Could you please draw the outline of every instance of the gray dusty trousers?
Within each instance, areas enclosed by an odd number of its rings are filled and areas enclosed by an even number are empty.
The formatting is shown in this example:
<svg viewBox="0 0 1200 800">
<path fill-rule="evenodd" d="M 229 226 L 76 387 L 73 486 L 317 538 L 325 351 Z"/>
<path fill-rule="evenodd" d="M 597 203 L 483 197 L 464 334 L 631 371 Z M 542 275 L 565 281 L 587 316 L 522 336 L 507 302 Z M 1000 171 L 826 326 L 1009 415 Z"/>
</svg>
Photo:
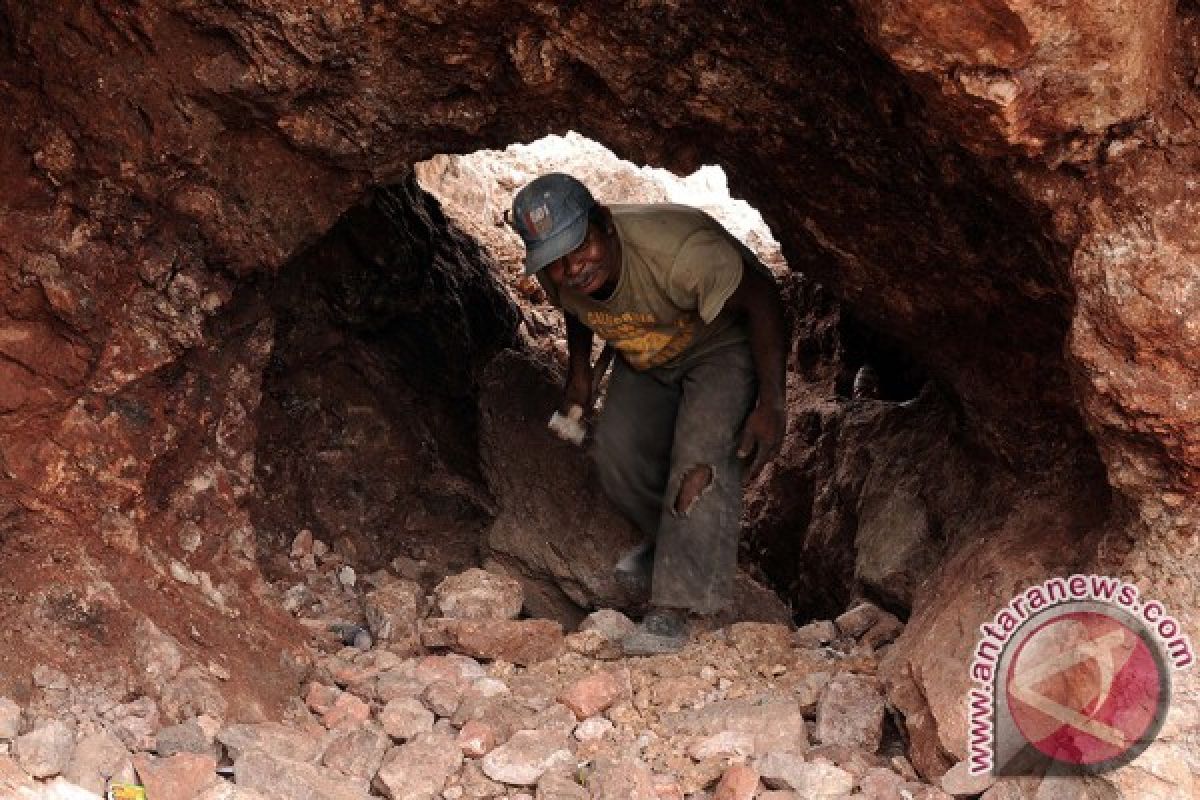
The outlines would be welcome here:
<svg viewBox="0 0 1200 800">
<path fill-rule="evenodd" d="M 651 601 L 652 605 L 688 609 L 695 613 L 712 614 L 731 605 L 740 527 L 743 463 L 736 457 L 737 439 L 757 394 L 757 379 L 748 343 L 731 344 L 695 356 L 685 355 L 674 365 L 638 372 L 617 357 L 595 434 L 593 454 L 604 492 L 655 545 Z M 684 514 L 675 511 L 675 502 L 683 477 L 691 468 L 706 465 L 713 469 L 713 481 Z"/>
</svg>

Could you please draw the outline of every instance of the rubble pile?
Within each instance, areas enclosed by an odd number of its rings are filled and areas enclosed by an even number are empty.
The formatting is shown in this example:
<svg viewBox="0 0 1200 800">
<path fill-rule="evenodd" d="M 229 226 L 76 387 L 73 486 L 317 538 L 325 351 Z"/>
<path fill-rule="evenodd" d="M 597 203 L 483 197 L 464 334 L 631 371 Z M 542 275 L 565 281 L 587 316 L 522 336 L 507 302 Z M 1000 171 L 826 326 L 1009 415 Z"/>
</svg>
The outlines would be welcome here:
<svg viewBox="0 0 1200 800">
<path fill-rule="evenodd" d="M 101 797 L 111 782 L 143 785 L 149 800 L 300 800 L 533 798 L 698 799 L 871 797 L 880 800 L 934 800 L 953 796 L 919 780 L 889 719 L 876 665 L 904 626 L 895 616 L 867 602 L 838 617 L 801 626 L 745 622 L 697 633 L 678 655 L 623 658 L 619 643 L 634 623 L 616 609 L 595 610 L 571 633 L 549 620 L 522 618 L 523 593 L 517 580 L 473 568 L 427 587 L 407 575 L 420 566 L 398 560 L 392 569 L 362 574 L 305 530 L 292 542 L 292 574 L 276 584 L 282 604 L 313 632 L 304 678 L 282 721 L 245 722 L 221 697 L 221 665 L 184 665 L 180 643 L 145 621 L 135 637 L 144 693 L 118 701 L 46 667 L 35 670 L 35 689 L 25 706 L 0 698 L 0 795 L 25 800 L 71 800 Z"/>
</svg>

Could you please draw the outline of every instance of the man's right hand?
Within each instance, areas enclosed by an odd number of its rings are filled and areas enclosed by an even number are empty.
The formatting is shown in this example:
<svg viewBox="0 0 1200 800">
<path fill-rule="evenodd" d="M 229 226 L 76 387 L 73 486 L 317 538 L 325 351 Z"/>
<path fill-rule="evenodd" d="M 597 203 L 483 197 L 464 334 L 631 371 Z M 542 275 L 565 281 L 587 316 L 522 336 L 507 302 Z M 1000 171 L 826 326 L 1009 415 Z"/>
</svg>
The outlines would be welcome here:
<svg viewBox="0 0 1200 800">
<path fill-rule="evenodd" d="M 564 390 L 563 400 L 559 410 L 562 414 L 566 414 L 572 406 L 577 405 L 583 409 L 585 417 L 591 414 L 592 370 L 590 366 L 585 370 L 581 368 L 569 374 Z"/>
</svg>

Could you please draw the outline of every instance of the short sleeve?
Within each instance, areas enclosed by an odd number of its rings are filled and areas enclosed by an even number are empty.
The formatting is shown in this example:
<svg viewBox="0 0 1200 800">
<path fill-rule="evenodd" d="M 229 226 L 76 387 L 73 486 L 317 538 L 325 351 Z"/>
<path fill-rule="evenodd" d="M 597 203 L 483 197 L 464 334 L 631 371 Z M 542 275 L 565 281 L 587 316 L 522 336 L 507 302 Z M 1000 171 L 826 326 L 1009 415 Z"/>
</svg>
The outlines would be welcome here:
<svg viewBox="0 0 1200 800">
<path fill-rule="evenodd" d="M 715 319 L 740 283 L 744 268 L 742 256 L 736 245 L 716 231 L 700 230 L 688 237 L 678 252 L 672 266 L 666 289 L 672 303 L 683 310 L 696 310 L 706 324 Z"/>
</svg>

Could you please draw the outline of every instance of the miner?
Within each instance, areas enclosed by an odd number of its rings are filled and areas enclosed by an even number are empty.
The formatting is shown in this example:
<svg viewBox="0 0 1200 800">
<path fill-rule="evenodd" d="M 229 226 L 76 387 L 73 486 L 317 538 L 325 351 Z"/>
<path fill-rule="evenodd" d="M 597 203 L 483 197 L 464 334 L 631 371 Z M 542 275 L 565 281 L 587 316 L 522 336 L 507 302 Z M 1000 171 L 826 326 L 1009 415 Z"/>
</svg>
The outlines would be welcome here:
<svg viewBox="0 0 1200 800">
<path fill-rule="evenodd" d="M 526 245 L 525 272 L 536 277 L 565 317 L 569 358 L 561 414 L 589 414 L 593 403 L 592 335 L 601 337 L 616 353 L 600 418 L 596 423 L 592 452 L 604 491 L 645 536 L 645 543 L 616 562 L 617 577 L 623 584 L 648 587 L 650 605 L 639 626 L 622 644 L 627 655 L 677 652 L 688 640 L 689 624 L 730 606 L 736 568 L 743 480 L 753 477 L 779 452 L 785 429 L 785 324 L 780 295 L 770 272 L 755 255 L 706 213 L 684 205 L 598 204 L 584 184 L 564 173 L 539 176 L 515 195 L 510 220 Z"/>
</svg>

